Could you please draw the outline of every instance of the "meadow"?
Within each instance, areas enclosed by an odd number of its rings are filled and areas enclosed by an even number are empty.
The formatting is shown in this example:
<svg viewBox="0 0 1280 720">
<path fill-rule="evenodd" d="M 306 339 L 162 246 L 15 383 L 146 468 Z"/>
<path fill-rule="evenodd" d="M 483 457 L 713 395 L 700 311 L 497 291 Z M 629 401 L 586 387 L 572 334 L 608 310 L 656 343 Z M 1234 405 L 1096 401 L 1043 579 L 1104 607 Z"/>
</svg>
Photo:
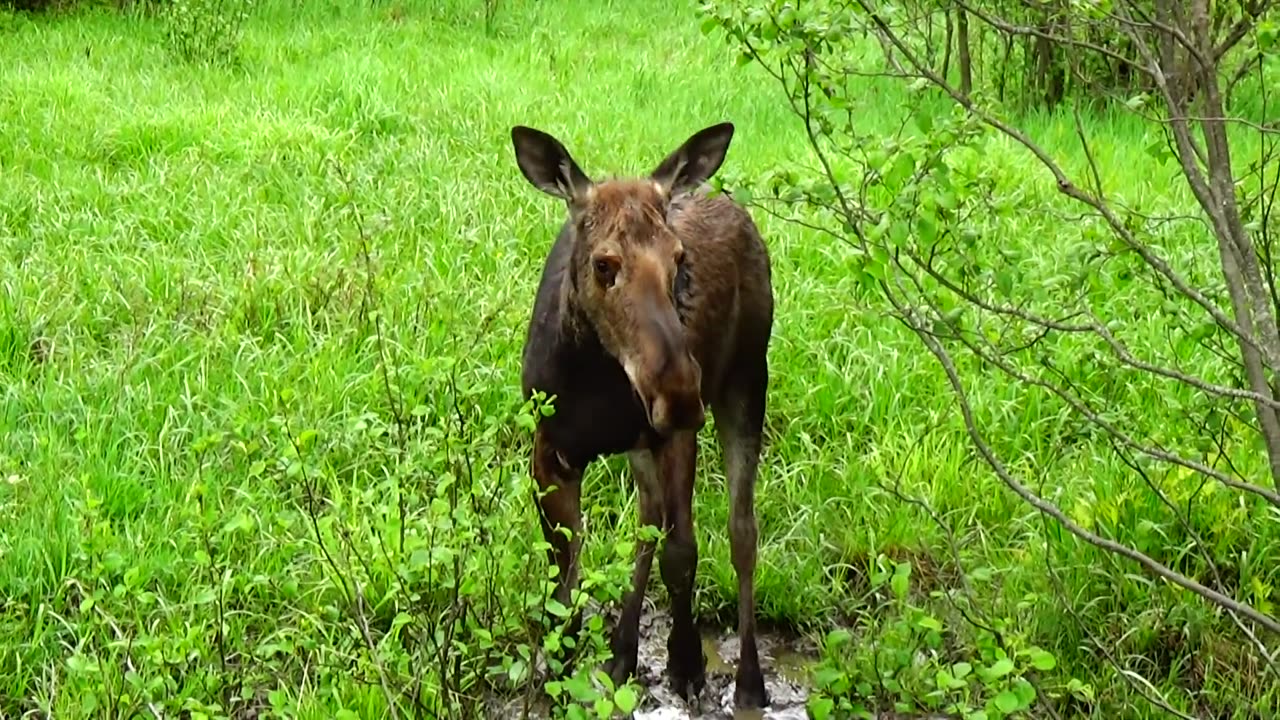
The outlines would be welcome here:
<svg viewBox="0 0 1280 720">
<path fill-rule="evenodd" d="M 359 3 L 255 4 L 231 66 L 184 63 L 172 55 L 161 19 L 103 8 L 33 17 L 0 13 L 0 673 L 0 717 L 388 717 L 391 697 L 422 714 L 490 692 L 486 683 L 527 683 L 540 637 L 525 626 L 545 596 L 546 568 L 527 472 L 528 420 L 519 395 L 519 355 L 535 284 L 564 209 L 520 177 L 509 142 L 512 124 L 533 125 L 561 138 L 590 174 L 645 172 L 694 130 L 728 119 L 738 128 L 725 165 L 743 176 L 809 153 L 801 126 L 764 73 L 700 31 L 692 0 L 502 2 L 488 30 L 478 1 Z M 1178 700 L 1191 664 L 1224 717 L 1255 717 L 1277 707 L 1263 675 L 1206 650 L 1232 631 L 1228 621 L 1083 544 L 1057 563 L 1080 584 L 1075 606 L 1052 597 L 1039 514 L 1006 490 L 973 453 L 938 365 L 850 272 L 851 250 L 818 233 L 757 213 L 772 258 L 776 304 L 767 441 L 756 498 L 761 537 L 756 585 L 761 623 L 818 643 L 814 682 L 907 702 L 923 685 L 887 680 L 872 660 L 890 653 L 907 679 L 920 654 L 999 667 L 988 634 L 965 627 L 940 593 L 964 574 L 1032 659 L 964 686 L 978 708 L 1028 674 L 1082 717 L 1159 717 L 1085 642 L 1079 613 Z M 635 524 L 634 493 L 621 458 L 593 467 L 584 486 L 588 575 L 603 602 L 627 582 Z M 695 524 L 701 549 L 696 605 L 705 623 L 731 628 L 736 609 L 722 465 L 709 427 L 700 454 Z M 1185 202 L 1185 189 L 1149 169 L 1144 127 L 1116 114 L 1096 114 L 1097 160 L 1109 182 L 1146 207 Z M 1064 486 L 1089 487 L 1093 514 L 1123 531 L 1141 519 L 1123 500 L 1133 480 L 1085 442 L 1052 469 Z M 973 400 L 1006 429 L 1035 475 L 1034 453 L 1065 421 L 994 382 Z M 1070 267 L 1054 216 L 1028 212 L 998 235 L 1026 258 L 1032 284 Z M 1052 180 L 1008 142 L 990 141 L 987 151 L 1032 208 L 1053 194 Z M 867 130 L 899 125 L 904 89 L 868 80 Z M 1073 147 L 1071 119 L 1045 115 L 1025 120 L 1051 150 Z M 1277 530 L 1250 545 L 1262 583 L 1276 582 Z M 946 518 L 955 540 L 921 508 L 884 489 L 893 484 Z"/>
</svg>

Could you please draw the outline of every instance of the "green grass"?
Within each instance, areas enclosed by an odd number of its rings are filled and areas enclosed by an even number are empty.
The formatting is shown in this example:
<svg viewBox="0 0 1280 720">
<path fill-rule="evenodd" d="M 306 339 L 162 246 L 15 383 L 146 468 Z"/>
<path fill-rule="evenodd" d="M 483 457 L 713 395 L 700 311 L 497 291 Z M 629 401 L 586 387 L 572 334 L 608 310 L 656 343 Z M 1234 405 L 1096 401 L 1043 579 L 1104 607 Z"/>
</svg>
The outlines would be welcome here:
<svg viewBox="0 0 1280 720">
<path fill-rule="evenodd" d="M 221 702 L 232 675 L 252 678 L 246 697 L 282 691 L 313 717 L 331 717 L 338 707 L 374 714 L 380 692 L 338 667 L 359 645 L 337 621 L 341 602 L 305 511 L 309 484 L 286 435 L 312 430 L 324 456 L 310 464 L 333 507 L 324 530 L 334 544 L 343 523 L 372 549 L 374 532 L 400 529 L 388 483 L 411 478 L 415 513 L 430 502 L 437 435 L 453 424 L 453 395 L 442 368 L 456 369 L 469 421 L 492 428 L 475 451 L 508 475 L 524 472 L 527 441 L 507 416 L 519 406 L 519 351 L 537 277 L 563 210 L 519 177 L 507 133 L 513 123 L 537 126 L 562 138 L 589 173 L 646 171 L 694 130 L 728 118 L 738 126 L 727 164 L 745 174 L 809 154 L 801 126 L 757 67 L 736 68 L 729 48 L 700 34 L 691 1 L 624 2 L 504 2 L 494 35 L 484 34 L 474 8 L 461 2 L 259 9 L 247 24 L 237 68 L 183 65 L 165 53 L 159 22 L 94 11 L 0 24 L 0 528 L 0 718 L 47 707 L 58 717 L 95 717 L 89 699 L 134 681 L 133 700 Z M 942 372 L 914 338 L 859 288 L 847 247 L 760 214 L 757 218 L 773 256 L 777 305 L 766 453 L 757 494 L 761 533 L 757 607 L 765 622 L 819 631 L 864 614 L 868 566 L 880 551 L 948 573 L 943 533 L 916 509 L 874 489 L 901 471 L 903 486 L 949 516 L 972 564 L 996 569 L 997 582 L 982 593 L 1009 606 L 1045 588 L 1039 520 L 981 466 L 955 420 Z M 697 604 L 704 617 L 729 620 L 737 610 L 721 464 L 713 442 L 703 444 L 696 522 L 702 551 Z M 1109 183 L 1143 204 L 1186 203 L 1179 181 L 1145 173 L 1147 130 L 1123 119 L 1091 118 L 1109 131 L 1096 153 Z M 1061 675 L 1108 685 L 1100 701 L 1123 707 L 1130 692 L 1085 653 L 1063 610 L 1041 600 L 1011 612 L 1027 635 L 1059 655 Z M 594 468 L 587 481 L 589 563 L 602 563 L 635 519 L 624 461 Z M 997 427 L 1046 426 L 1044 433 L 1011 432 L 1002 448 L 1015 453 L 1045 450 L 1064 422 L 1005 383 L 976 388 L 980 413 Z M 1048 277 L 1072 265 L 1071 242 L 1047 242 L 1062 226 L 1049 215 L 1025 215 L 988 231 L 1025 257 L 1028 277 Z M 1104 450 L 1086 444 L 1051 467 L 1024 464 L 1105 499 L 1136 483 Z M 1034 206 L 1052 196 L 1051 179 L 1008 142 L 992 141 L 989 155 Z M 538 529 L 529 497 L 513 489 L 499 505 L 511 557 L 527 559 Z M 1125 623 L 1147 599 L 1156 607 L 1178 606 L 1178 595 L 1131 580 L 1094 617 Z M 411 454 L 421 466 L 396 465 L 385 367 L 396 396 L 419 409 Z M 1091 593 L 1130 568 L 1078 546 L 1063 570 Z M 866 130 L 896 128 L 901 89 L 868 83 Z M 1051 117 L 1029 121 L 1050 148 L 1074 154 L 1070 122 Z M 227 626 L 235 667 L 228 671 L 216 628 Z M 370 587 L 391 592 L 386 568 L 369 573 Z M 1150 383 L 1115 390 L 1141 405 Z M 1258 547 L 1275 558 L 1275 530 Z M 134 680 L 119 666 L 126 654 L 137 667 Z"/>
</svg>

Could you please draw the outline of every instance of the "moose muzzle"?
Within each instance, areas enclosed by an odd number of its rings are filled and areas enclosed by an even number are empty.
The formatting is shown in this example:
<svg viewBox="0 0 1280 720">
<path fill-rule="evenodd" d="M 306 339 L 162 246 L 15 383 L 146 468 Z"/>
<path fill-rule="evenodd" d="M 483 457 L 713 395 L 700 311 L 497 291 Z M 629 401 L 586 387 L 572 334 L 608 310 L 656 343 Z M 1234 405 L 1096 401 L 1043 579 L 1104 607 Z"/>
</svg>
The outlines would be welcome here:
<svg viewBox="0 0 1280 720">
<path fill-rule="evenodd" d="M 668 364 L 664 373 L 655 378 L 654 389 L 646 400 L 642 390 L 641 397 L 646 409 L 649 423 L 657 433 L 665 437 L 682 430 L 699 430 L 705 423 L 705 411 L 700 392 L 701 375 L 698 363 L 686 352 L 676 361 Z"/>
<path fill-rule="evenodd" d="M 645 410 L 649 424 L 660 435 L 665 437 L 682 430 L 699 430 L 705 423 L 706 417 L 701 395 L 701 367 L 689 350 L 684 337 L 684 331 L 673 308 L 651 312 L 642 325 L 635 359 L 624 363 L 624 369 Z"/>
</svg>

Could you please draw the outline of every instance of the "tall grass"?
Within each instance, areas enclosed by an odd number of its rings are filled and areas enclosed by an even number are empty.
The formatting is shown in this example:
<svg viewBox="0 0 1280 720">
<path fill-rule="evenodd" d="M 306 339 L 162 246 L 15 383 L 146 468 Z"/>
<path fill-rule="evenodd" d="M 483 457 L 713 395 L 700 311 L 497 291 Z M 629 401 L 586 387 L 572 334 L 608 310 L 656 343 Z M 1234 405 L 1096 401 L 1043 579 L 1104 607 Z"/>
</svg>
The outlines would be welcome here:
<svg viewBox="0 0 1280 720">
<path fill-rule="evenodd" d="M 728 163 L 745 173 L 808 152 L 801 129 L 766 78 L 702 36 L 687 0 L 633 3 L 568 0 L 502 3 L 492 33 L 485 33 L 482 3 L 266 3 L 248 18 L 233 66 L 186 64 L 165 51 L 162 18 L 95 10 L 32 19 L 4 16 L 0 36 L 0 608 L 0 717 L 46 707 L 58 717 L 97 717 L 114 677 L 138 701 L 214 709 L 234 675 L 253 677 L 241 696 L 318 717 L 381 707 L 366 677 L 310 664 L 320 648 L 353 646 L 334 627 L 341 603 L 306 511 L 312 487 L 298 472 L 285 427 L 310 430 L 323 450 L 331 539 L 397 503 L 386 498 L 387 439 L 397 433 L 389 382 L 425 428 L 416 457 L 429 458 L 430 428 L 447 428 L 455 390 L 439 378 L 448 364 L 474 421 L 494 426 L 478 453 L 513 476 L 523 472 L 527 439 L 507 416 L 518 408 L 519 350 L 536 280 L 563 209 L 528 188 L 515 167 L 507 132 L 513 123 L 545 128 L 564 140 L 589 173 L 646 171 L 690 132 L 727 118 L 738 126 Z M 876 488 L 891 478 L 947 515 L 974 566 L 987 565 L 998 581 L 984 593 L 1015 605 L 1045 588 L 1037 517 L 982 470 L 951 414 L 944 377 L 908 331 L 883 316 L 849 272 L 849 250 L 823 237 L 758 215 L 773 258 L 777 305 L 767 443 L 757 495 L 761 531 L 757 594 L 765 622 L 821 631 L 862 616 L 876 555 L 912 561 L 926 589 L 947 583 L 949 561 L 942 532 L 915 508 Z M 704 617 L 729 620 L 737 609 L 722 468 L 714 443 L 703 444 L 695 522 L 702 551 L 696 607 Z M 1135 123 L 1096 116 L 1107 130 L 1095 151 L 1107 179 L 1132 201 L 1158 205 L 1183 192 L 1172 175 L 1135 174 L 1152 139 Z M 636 522 L 625 463 L 613 459 L 587 474 L 588 565 L 603 563 Z M 1062 609 L 1030 600 L 1017 616 L 1027 633 L 1059 654 L 1063 677 L 1102 678 Z M 991 232 L 1046 278 L 1061 268 L 1054 217 L 1026 216 Z M 533 504 L 515 491 L 499 506 L 510 557 L 541 563 Z M 1042 418 L 994 385 L 978 404 L 1008 417 L 1010 443 L 1034 451 Z M 1085 447 L 1056 471 L 1104 499 L 1124 491 Z M 990 155 L 1031 198 L 1051 195 L 1051 181 L 1010 147 L 993 142 Z M 885 113 L 865 117 L 866 128 L 895 127 L 900 89 L 868 81 Z M 1049 116 L 1031 121 L 1061 150 L 1075 143 L 1070 122 Z M 1082 578 L 1097 559 L 1083 549 L 1074 564 Z M 1142 598 L 1117 598 L 1116 618 Z"/>
</svg>

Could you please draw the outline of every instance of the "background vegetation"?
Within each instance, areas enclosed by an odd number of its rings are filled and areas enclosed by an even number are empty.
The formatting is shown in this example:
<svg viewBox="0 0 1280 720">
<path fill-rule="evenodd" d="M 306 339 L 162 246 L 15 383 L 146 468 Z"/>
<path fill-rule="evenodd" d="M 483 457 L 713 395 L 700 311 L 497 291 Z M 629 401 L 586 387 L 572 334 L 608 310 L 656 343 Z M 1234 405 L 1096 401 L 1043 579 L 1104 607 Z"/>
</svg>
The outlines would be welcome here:
<svg viewBox="0 0 1280 720">
<path fill-rule="evenodd" d="M 819 717 L 933 710 L 968 717 L 1273 717 L 1277 711 L 1275 610 L 1280 524 L 1263 417 L 1277 365 L 1261 351 L 1262 391 L 1247 370 L 1248 345 L 1205 308 L 1232 316 L 1215 225 L 1183 170 L 1167 110 L 1211 75 L 1232 88 L 1227 108 L 1252 124 L 1229 126 L 1243 234 L 1256 242 L 1259 273 L 1270 278 L 1276 160 L 1270 158 L 1274 30 L 1263 5 L 1217 4 L 1216 38 L 1246 27 L 1220 64 L 1172 90 L 1141 73 L 1141 21 L 1105 4 L 805 3 L 762 0 L 333 2 L 214 0 L 40 6 L 20 0 L 0 22 L 0 717 L 476 717 L 493 696 L 554 697 L 557 714 L 610 716 L 636 705 L 637 688 L 607 688 L 588 676 L 608 633 L 597 619 L 574 649 L 560 639 L 526 471 L 527 431 L 537 407 L 518 402 L 518 353 L 535 282 L 562 208 L 530 191 L 514 167 L 507 131 L 516 122 L 552 130 L 592 172 L 644 170 L 692 131 L 725 118 L 738 125 L 724 181 L 752 205 L 772 251 L 778 304 L 767 444 L 761 475 L 758 609 L 766 623 L 813 634 L 822 647 L 809 711 Z M 625 462 L 609 461 L 587 475 L 585 603 L 614 601 L 628 579 L 635 520 Z M 700 455 L 698 610 L 708 622 L 732 620 L 736 605 L 720 459 L 711 442 Z M 1134 551 L 1234 604 L 1203 598 L 1093 539 Z M 560 685 L 534 683 L 543 652 L 555 664 L 576 652 L 580 670 Z M 1206 303 L 1152 274 L 1150 256 L 1165 260 Z M 1135 359 L 1197 378 L 1212 391 L 1128 363 L 1107 333 Z M 1191 140 L 1217 137 L 1189 119 Z"/>
</svg>

